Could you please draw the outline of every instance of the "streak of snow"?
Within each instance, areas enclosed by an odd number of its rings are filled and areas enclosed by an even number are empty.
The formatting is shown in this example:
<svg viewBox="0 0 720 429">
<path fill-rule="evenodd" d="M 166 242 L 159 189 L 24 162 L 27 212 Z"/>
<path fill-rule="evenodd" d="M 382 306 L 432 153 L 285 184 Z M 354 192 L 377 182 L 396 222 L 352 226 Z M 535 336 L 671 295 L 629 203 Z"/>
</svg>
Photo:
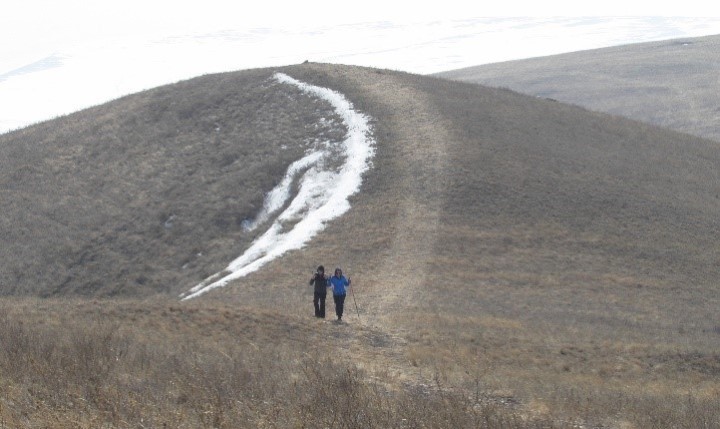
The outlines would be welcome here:
<svg viewBox="0 0 720 429">
<path fill-rule="evenodd" d="M 324 153 L 319 151 L 315 151 L 294 162 L 289 166 L 286 174 L 281 183 L 274 188 L 266 197 L 264 203 L 263 208 L 253 221 L 248 222 L 244 224 L 244 228 L 248 231 L 256 229 L 258 225 L 268 220 L 270 216 L 282 207 L 290 196 L 291 187 L 296 177 L 305 170 L 317 163 Z"/>
<path fill-rule="evenodd" d="M 375 152 L 373 139 L 367 116 L 356 111 L 343 94 L 329 89 L 308 84 L 281 73 L 275 73 L 274 78 L 279 82 L 296 86 L 304 92 L 329 101 L 349 130 L 343 142 L 328 143 L 291 164 L 282 182 L 266 196 L 263 208 L 254 221 L 247 223 L 246 228 L 253 229 L 269 219 L 276 212 L 282 208 L 290 197 L 291 186 L 300 174 L 297 194 L 287 206 L 274 220 L 267 231 L 262 235 L 239 257 L 230 263 L 226 269 L 211 276 L 182 295 L 183 300 L 194 298 L 257 270 L 267 263 L 291 250 L 300 249 L 313 237 L 324 229 L 326 223 L 346 213 L 350 208 L 348 198 L 359 191 L 362 181 L 362 174 L 369 168 Z M 331 168 L 332 162 L 326 162 L 336 155 L 338 144 L 345 162 L 338 168 Z M 286 230 L 284 224 L 296 222 L 290 229 Z"/>
</svg>

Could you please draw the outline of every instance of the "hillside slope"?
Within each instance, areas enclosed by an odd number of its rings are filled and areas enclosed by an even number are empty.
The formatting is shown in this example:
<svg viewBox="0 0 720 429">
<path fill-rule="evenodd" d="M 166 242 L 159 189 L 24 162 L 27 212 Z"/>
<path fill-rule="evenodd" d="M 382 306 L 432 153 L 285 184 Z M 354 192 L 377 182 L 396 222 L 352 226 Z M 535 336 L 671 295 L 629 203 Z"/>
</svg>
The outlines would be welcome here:
<svg viewBox="0 0 720 429">
<path fill-rule="evenodd" d="M 397 389 L 425 389 L 429 379 L 442 394 L 447 384 L 511 408 L 521 403 L 523 416 L 567 416 L 617 428 L 626 420 L 640 427 L 668 427 L 693 415 L 717 422 L 718 327 L 715 316 L 720 300 L 718 287 L 720 156 L 716 143 L 640 123 L 506 90 L 388 71 L 336 65 L 307 64 L 208 76 L 124 98 L 113 103 L 0 137 L 0 180 L 7 209 L 3 217 L 3 294 L 155 296 L 173 303 L 162 322 L 178 336 L 213 332 L 213 318 L 228 324 L 248 307 L 270 327 L 255 327 L 272 351 L 285 337 L 344 362 L 351 362 Z M 302 250 L 290 252 L 260 270 L 194 300 L 178 303 L 176 298 L 208 274 L 221 270 L 250 244 L 255 235 L 242 230 L 242 220 L 251 217 L 307 141 L 344 131 L 339 126 L 313 127 L 334 115 L 329 106 L 288 86 L 275 85 L 271 77 L 278 70 L 306 83 L 339 91 L 371 119 L 377 150 L 360 192 L 351 198 L 352 210 L 331 223 Z M 323 324 L 307 335 L 305 325 L 313 323 L 309 277 L 317 265 L 341 266 L 353 279 L 355 293 L 346 306 L 348 325 Z M 138 301 L 137 313 L 153 327 L 152 308 Z M 704 409 L 679 408 L 690 394 Z M 123 325 L 137 316 L 120 310 L 116 316 Z"/>
<path fill-rule="evenodd" d="M 283 175 L 288 165 L 301 156 L 314 140 L 344 134 L 331 107 L 272 80 L 269 73 L 257 71 L 200 78 L 126 97 L 110 103 L 0 137 L 0 153 L 5 210 L 2 229 L 4 239 L 0 275 L 3 293 L 115 295 L 138 296 L 170 291 L 174 293 L 220 269 L 250 243 L 252 236 L 243 230 L 242 222 L 258 214 L 265 195 Z"/>
<path fill-rule="evenodd" d="M 717 301 L 713 286 L 717 273 L 718 153 L 715 143 L 633 122 L 507 91 L 393 72 L 348 67 L 307 64 L 284 69 L 299 80 L 340 91 L 373 120 L 378 152 L 360 193 L 352 198 L 352 211 L 333 223 L 305 249 L 289 254 L 218 294 L 273 306 L 278 298 L 264 292 L 269 281 L 292 301 L 302 293 L 295 285 L 319 264 L 340 265 L 381 295 L 430 294 L 451 277 L 475 286 L 450 290 L 464 303 L 485 302 L 497 287 L 533 294 L 548 287 L 604 298 L 603 288 L 633 289 L 633 300 L 649 292 L 663 306 L 680 305 L 676 294 L 700 291 L 708 295 L 688 318 L 699 317 Z M 329 106 L 293 88 L 272 83 L 273 70 L 256 70 L 201 78 L 128 97 L 103 106 L 3 136 L 0 144 L 4 198 L 2 283 L 4 294 L 74 294 L 143 296 L 160 292 L 180 293 L 237 257 L 258 233 L 243 230 L 242 221 L 255 215 L 264 197 L 311 140 L 324 133 L 343 134 L 341 127 L 314 125 L 334 114 Z"/>
<path fill-rule="evenodd" d="M 720 35 L 628 45 L 485 65 L 438 73 L 441 77 L 498 87 L 504 87 L 528 94 L 578 105 L 594 110 L 623 116 L 711 139 L 720 142 L 720 119 L 714 97 L 718 71 Z"/>
</svg>

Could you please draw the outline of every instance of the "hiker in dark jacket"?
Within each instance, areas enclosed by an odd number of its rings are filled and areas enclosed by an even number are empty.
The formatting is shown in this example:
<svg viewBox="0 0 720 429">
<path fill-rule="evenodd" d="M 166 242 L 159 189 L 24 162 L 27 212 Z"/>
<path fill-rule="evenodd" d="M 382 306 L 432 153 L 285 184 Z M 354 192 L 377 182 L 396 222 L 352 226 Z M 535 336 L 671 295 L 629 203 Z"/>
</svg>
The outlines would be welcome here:
<svg viewBox="0 0 720 429">
<path fill-rule="evenodd" d="M 335 273 L 329 280 L 329 285 L 333 290 L 333 297 L 335 304 L 338 323 L 341 322 L 344 309 L 344 303 L 347 291 L 351 284 L 351 280 L 343 275 L 341 268 L 336 268 Z"/>
<path fill-rule="evenodd" d="M 318 267 L 316 272 L 310 280 L 309 284 L 314 286 L 314 293 L 313 302 L 315 310 L 315 317 L 325 318 L 325 305 L 327 290 L 329 286 L 328 279 L 324 272 L 324 268 L 322 265 Z"/>
</svg>

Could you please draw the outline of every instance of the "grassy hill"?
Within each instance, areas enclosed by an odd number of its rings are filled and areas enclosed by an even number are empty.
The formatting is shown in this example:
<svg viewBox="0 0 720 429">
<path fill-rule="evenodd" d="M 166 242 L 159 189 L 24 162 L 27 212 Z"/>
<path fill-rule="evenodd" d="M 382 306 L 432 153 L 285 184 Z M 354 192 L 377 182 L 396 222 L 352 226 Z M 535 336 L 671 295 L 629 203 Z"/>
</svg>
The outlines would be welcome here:
<svg viewBox="0 0 720 429">
<path fill-rule="evenodd" d="M 4 294 L 0 340 L 11 345 L 0 352 L 3 398 L 0 415 L 10 426 L 123 427 L 385 427 L 702 427 L 718 425 L 719 326 L 714 317 L 720 298 L 717 287 L 719 154 L 716 142 L 507 90 L 383 70 L 320 64 L 207 76 L 146 92 L 0 137 L 1 181 L 6 208 L 2 226 L 2 285 Z M 269 79 L 275 71 L 342 93 L 372 119 L 378 150 L 360 192 L 351 199 L 352 209 L 301 250 L 289 253 L 257 272 L 193 301 L 178 302 L 176 296 L 241 253 L 254 237 L 240 228 L 242 220 L 253 215 L 290 162 L 320 133 L 343 133 L 340 128 L 311 126 L 333 115 L 328 105 Z M 318 264 L 341 267 L 353 278 L 355 296 L 347 302 L 345 325 L 314 320 L 308 278 Z"/>
<path fill-rule="evenodd" d="M 720 141 L 720 121 L 713 93 L 716 85 L 718 70 L 720 35 L 627 45 L 471 67 L 436 74 L 447 78 L 506 88 L 532 95 L 549 98 L 599 111 L 623 116 L 711 139 Z"/>
<path fill-rule="evenodd" d="M 263 197 L 313 139 L 334 132 L 329 125 L 317 128 L 320 117 L 333 118 L 332 108 L 273 82 L 268 72 L 251 72 L 201 78 L 130 96 L 102 106 L 2 136 L 0 154 L 3 164 L 1 178 L 6 206 L 2 232 L 5 239 L 2 251 L 3 266 L 0 272 L 3 294 L 37 294 L 42 296 L 67 294 L 143 296 L 161 292 L 177 293 L 219 270 L 254 238 L 242 231 L 242 221 L 255 215 L 262 205 Z"/>
</svg>

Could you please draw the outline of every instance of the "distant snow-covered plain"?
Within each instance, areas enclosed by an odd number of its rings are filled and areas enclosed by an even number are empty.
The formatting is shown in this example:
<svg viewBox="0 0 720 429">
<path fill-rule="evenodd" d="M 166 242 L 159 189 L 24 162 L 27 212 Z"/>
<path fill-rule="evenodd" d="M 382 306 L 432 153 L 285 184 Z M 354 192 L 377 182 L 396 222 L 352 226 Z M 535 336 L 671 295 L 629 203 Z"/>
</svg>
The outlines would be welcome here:
<svg viewBox="0 0 720 429">
<path fill-rule="evenodd" d="M 376 67 L 426 74 L 482 64 L 639 42 L 720 34 L 720 18 L 620 17 L 600 17 L 562 18 L 474 18 L 409 21 L 371 21 L 344 24 L 303 26 L 302 22 L 283 26 L 195 27 L 182 31 L 175 27 L 150 31 L 100 34 L 96 37 L 63 37 L 59 34 L 31 41 L 16 37 L 0 46 L 0 133 L 99 104 L 130 93 L 208 73 L 300 63 L 306 60 Z"/>
</svg>

